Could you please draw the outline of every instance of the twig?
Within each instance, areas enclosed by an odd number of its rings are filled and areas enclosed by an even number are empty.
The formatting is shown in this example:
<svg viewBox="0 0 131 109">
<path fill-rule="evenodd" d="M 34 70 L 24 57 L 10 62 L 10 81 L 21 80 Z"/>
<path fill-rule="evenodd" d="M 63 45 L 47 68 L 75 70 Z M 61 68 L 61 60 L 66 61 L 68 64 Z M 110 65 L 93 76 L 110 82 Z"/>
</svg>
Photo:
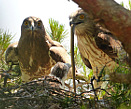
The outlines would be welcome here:
<svg viewBox="0 0 131 109">
<path fill-rule="evenodd" d="M 94 75 L 92 79 L 91 77 L 91 82 L 90 83 L 92 87 L 92 89 L 94 92 L 95 96 L 98 102 L 98 96 L 97 98 L 96 90 L 94 88 L 93 81 L 95 80 L 95 76 Z"/>
<path fill-rule="evenodd" d="M 11 79 L 13 77 L 19 76 L 20 75 L 20 71 L 17 75 L 13 75 L 8 72 L 12 71 L 12 67 L 14 64 L 12 62 L 11 64 L 8 69 L 9 70 L 6 70 L 0 69 L 1 71 L 0 72 L 3 72 L 1 73 L 0 74 L 3 78 L 4 76 L 4 87 L 5 87 L 7 83 L 7 79 L 10 78 Z"/>
<path fill-rule="evenodd" d="M 74 29 L 75 27 L 72 23 L 71 28 L 71 63 L 72 67 L 73 81 L 73 85 L 74 91 L 76 94 L 76 90 L 75 77 L 75 67 L 74 54 Z"/>
</svg>

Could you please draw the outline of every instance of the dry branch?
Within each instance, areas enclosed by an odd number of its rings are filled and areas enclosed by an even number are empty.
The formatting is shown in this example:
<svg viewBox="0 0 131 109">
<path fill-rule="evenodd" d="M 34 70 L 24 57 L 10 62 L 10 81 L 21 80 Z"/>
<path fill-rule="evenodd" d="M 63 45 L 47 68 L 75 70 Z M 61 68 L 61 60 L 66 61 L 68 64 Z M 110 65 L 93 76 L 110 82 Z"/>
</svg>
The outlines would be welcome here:
<svg viewBox="0 0 131 109">
<path fill-rule="evenodd" d="M 50 76 L 46 76 L 45 78 L 40 79 L 26 83 L 23 84 L 19 86 L 19 85 L 14 86 L 10 87 L 0 88 L 0 108 L 20 108 L 22 105 L 22 108 L 39 109 L 43 108 L 45 109 L 49 108 L 49 109 L 57 104 L 59 108 L 57 109 L 69 108 L 74 109 L 80 109 L 80 107 L 81 105 L 86 103 L 87 104 L 87 108 L 93 108 L 96 106 L 102 107 L 101 106 L 107 107 L 107 109 L 111 107 L 110 106 L 106 106 L 108 102 L 108 100 L 100 101 L 99 102 L 94 99 L 95 100 L 90 100 L 87 96 L 83 96 L 87 94 L 89 95 L 93 92 L 97 90 L 100 90 L 100 88 L 83 92 L 79 94 L 75 93 L 71 91 L 65 90 L 59 87 L 61 84 L 59 80 L 55 78 Z M 105 103 L 102 105 L 101 104 L 101 103 Z"/>
</svg>

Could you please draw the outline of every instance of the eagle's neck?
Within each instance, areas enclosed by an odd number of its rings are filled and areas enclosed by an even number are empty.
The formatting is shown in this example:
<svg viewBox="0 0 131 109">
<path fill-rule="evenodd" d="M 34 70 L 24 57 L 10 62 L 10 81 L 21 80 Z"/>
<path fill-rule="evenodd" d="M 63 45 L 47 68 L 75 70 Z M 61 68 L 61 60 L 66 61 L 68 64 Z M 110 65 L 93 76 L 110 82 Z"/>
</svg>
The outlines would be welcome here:
<svg viewBox="0 0 131 109">
<path fill-rule="evenodd" d="M 31 34 L 28 35 L 27 33 L 26 37 L 24 34 L 24 37 L 21 37 L 18 45 L 19 49 L 22 49 L 18 51 L 20 51 L 23 50 L 21 51 L 28 52 L 29 56 L 31 54 L 37 53 L 36 54 L 40 53 L 43 54 L 47 54 L 49 50 L 49 46 L 46 41 L 45 36 L 41 36 L 41 34 L 37 34 L 37 36 L 35 32 L 34 34 L 30 35 Z"/>
</svg>

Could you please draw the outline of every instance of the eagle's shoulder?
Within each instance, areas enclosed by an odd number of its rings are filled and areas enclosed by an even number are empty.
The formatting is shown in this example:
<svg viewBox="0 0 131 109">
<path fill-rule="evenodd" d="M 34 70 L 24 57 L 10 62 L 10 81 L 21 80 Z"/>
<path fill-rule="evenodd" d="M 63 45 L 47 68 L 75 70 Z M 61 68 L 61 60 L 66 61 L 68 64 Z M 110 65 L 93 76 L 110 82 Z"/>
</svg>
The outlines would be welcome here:
<svg viewBox="0 0 131 109">
<path fill-rule="evenodd" d="M 106 53 L 109 57 L 116 61 L 116 59 L 117 61 L 121 52 L 125 52 L 126 55 L 126 53 L 122 44 L 109 30 L 105 28 L 100 25 L 97 24 L 96 26 L 97 30 L 97 36 L 95 38 L 96 44 L 98 47 L 100 49 Z"/>
<path fill-rule="evenodd" d="M 12 62 L 12 64 L 18 64 L 18 50 L 17 45 L 18 47 L 18 42 L 13 42 L 15 43 L 11 43 L 8 47 L 5 53 L 5 59 L 6 63 Z"/>
<path fill-rule="evenodd" d="M 49 52 L 50 50 L 50 55 L 56 62 L 60 62 L 58 61 L 66 63 L 71 63 L 69 54 L 67 52 L 65 48 L 63 47 L 52 46 L 52 48 L 51 46 Z"/>
</svg>

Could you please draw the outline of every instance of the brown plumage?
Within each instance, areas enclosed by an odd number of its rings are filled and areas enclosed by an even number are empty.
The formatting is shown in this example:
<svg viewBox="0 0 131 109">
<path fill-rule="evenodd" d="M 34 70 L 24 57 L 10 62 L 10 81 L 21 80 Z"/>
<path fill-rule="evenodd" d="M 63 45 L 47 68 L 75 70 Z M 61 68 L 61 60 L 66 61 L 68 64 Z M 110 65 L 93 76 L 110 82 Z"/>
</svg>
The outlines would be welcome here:
<svg viewBox="0 0 131 109">
<path fill-rule="evenodd" d="M 10 61 L 12 64 L 13 65 L 19 64 L 18 63 L 18 53 L 17 48 L 18 42 L 13 42 L 15 43 L 10 44 L 7 49 L 5 55 L 5 60 L 8 65 Z"/>
<path fill-rule="evenodd" d="M 20 67 L 22 74 L 22 80 L 25 81 L 29 81 L 35 78 L 38 78 L 49 74 L 51 69 L 57 61 L 58 62 L 70 63 L 70 58 L 63 46 L 59 43 L 51 39 L 46 32 L 42 22 L 40 18 L 33 17 L 29 17 L 24 20 L 22 25 L 21 28 L 21 36 L 18 45 L 18 56 Z"/>
<path fill-rule="evenodd" d="M 117 59 L 118 61 L 118 53 L 120 56 L 122 52 L 123 53 L 122 49 L 123 49 L 121 42 L 114 37 L 109 31 L 103 28 L 97 23 L 85 12 L 81 9 L 76 12 L 72 13 L 70 16 L 70 23 L 75 25 L 75 29 L 74 31 L 77 37 L 77 41 L 79 50 L 84 63 L 88 66 L 86 67 L 92 68 L 93 70 L 93 72 L 96 77 L 96 79 L 98 75 L 105 65 L 106 65 L 105 70 L 107 72 L 113 72 L 114 68 L 118 66 L 118 65 L 116 62 Z"/>
</svg>

